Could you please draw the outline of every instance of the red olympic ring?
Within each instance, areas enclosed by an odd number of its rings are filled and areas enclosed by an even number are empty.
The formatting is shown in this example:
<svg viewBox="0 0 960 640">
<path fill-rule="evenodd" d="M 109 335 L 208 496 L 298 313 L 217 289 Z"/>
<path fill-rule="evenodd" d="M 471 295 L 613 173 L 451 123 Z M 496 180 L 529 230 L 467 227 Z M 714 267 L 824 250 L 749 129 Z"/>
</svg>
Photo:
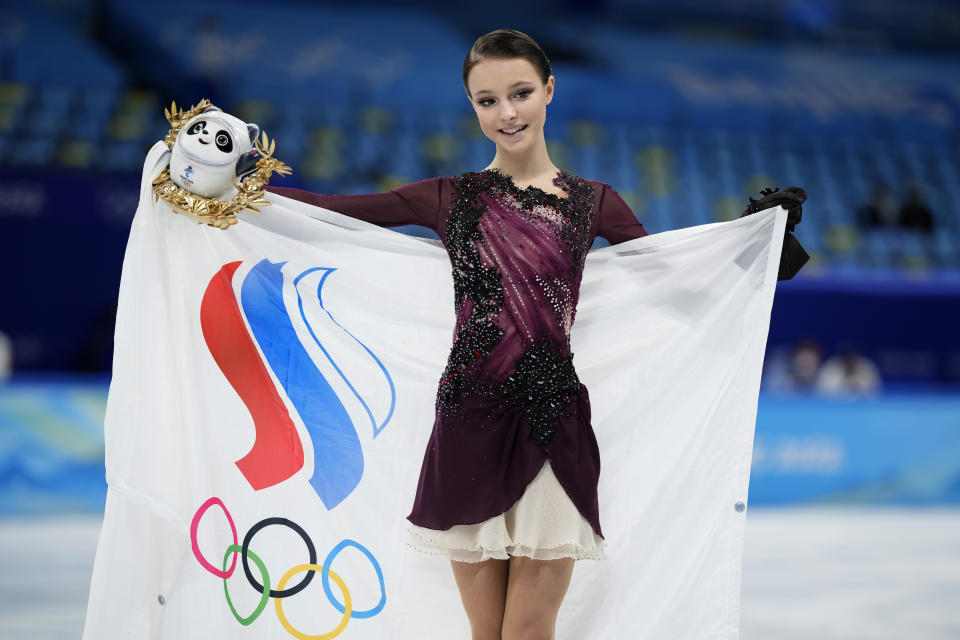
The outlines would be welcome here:
<svg viewBox="0 0 960 640">
<path fill-rule="evenodd" d="M 222 501 L 216 497 L 212 497 L 205 502 L 201 506 L 197 511 L 192 520 L 190 532 L 192 548 L 194 555 L 201 565 L 210 573 L 225 580 L 229 578 L 235 570 L 237 561 L 237 552 L 234 551 L 232 563 L 228 571 L 224 571 L 219 569 L 207 561 L 203 556 L 199 548 L 197 534 L 200 521 L 206 510 L 215 504 L 219 505 L 226 517 L 231 528 L 233 539 L 233 545 L 238 546 L 238 537 L 235 524 L 229 512 Z"/>
</svg>

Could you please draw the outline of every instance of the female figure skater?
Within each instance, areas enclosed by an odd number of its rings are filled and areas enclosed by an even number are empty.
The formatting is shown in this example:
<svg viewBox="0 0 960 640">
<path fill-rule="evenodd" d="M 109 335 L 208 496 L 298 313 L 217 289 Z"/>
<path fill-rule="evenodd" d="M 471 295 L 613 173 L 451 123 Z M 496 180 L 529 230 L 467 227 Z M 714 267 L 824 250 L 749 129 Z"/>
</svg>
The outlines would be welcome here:
<svg viewBox="0 0 960 640">
<path fill-rule="evenodd" d="M 484 170 L 418 181 L 384 193 L 353 195 L 314 194 L 297 189 L 270 187 L 273 192 L 384 226 L 419 224 L 437 231 L 451 260 L 457 314 L 452 349 L 438 384 L 435 424 L 426 448 L 407 535 L 409 547 L 449 557 L 474 639 L 554 638 L 555 621 L 577 559 L 605 559 L 605 545 L 600 525 L 597 491 L 600 469 L 599 451 L 592 427 L 588 392 L 575 373 L 570 343 L 585 256 L 596 235 L 616 244 L 648 234 L 620 196 L 606 183 L 574 176 L 553 165 L 544 140 L 546 109 L 554 97 L 554 78 L 544 52 L 529 36 L 514 30 L 496 30 L 478 39 L 463 63 L 463 85 L 484 134 L 497 145 L 493 160 Z M 751 205 L 754 210 L 781 203 L 795 208 L 797 221 L 802 198 L 793 190 Z"/>
</svg>

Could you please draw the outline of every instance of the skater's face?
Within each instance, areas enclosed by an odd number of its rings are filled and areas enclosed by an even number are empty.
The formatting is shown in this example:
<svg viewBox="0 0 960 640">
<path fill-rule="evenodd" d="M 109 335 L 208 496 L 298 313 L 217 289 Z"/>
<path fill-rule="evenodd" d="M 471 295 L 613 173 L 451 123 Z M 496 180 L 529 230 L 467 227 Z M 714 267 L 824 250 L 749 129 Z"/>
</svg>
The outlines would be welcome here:
<svg viewBox="0 0 960 640">
<path fill-rule="evenodd" d="M 533 65 L 524 58 L 507 59 L 485 59 L 476 64 L 470 71 L 468 77 L 469 99 L 477 115 L 479 123 L 484 135 L 505 151 L 512 153 L 521 152 L 532 147 L 542 140 L 547 105 L 552 99 L 555 77 L 550 75 L 546 84 L 542 83 Z M 521 131 L 514 133 L 506 133 L 519 127 Z"/>
</svg>

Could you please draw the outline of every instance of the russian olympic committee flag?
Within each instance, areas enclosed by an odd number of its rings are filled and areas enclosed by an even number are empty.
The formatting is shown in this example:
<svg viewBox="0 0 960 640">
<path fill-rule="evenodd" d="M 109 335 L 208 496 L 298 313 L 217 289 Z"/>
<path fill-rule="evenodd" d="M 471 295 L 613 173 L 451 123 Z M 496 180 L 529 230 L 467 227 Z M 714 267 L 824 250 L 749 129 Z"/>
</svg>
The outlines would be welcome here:
<svg viewBox="0 0 960 640">
<path fill-rule="evenodd" d="M 166 146 L 159 142 L 148 155 L 123 267 L 105 431 L 108 493 L 91 586 L 84 635 L 87 640 L 136 639 L 467 638 L 469 627 L 448 560 L 406 548 L 402 541 L 434 415 L 435 389 L 450 349 L 455 315 L 450 261 L 439 241 L 414 237 L 274 194 L 262 215 L 245 214 L 227 232 L 201 225 L 152 198 L 151 181 L 169 161 Z M 623 639 L 738 638 L 740 575 L 748 486 L 760 378 L 787 212 L 780 207 L 735 220 L 669 231 L 594 250 L 587 257 L 572 344 L 578 376 L 590 391 L 593 423 L 601 452 L 600 511 L 608 546 L 608 561 L 579 561 L 558 618 L 558 638 Z"/>
</svg>

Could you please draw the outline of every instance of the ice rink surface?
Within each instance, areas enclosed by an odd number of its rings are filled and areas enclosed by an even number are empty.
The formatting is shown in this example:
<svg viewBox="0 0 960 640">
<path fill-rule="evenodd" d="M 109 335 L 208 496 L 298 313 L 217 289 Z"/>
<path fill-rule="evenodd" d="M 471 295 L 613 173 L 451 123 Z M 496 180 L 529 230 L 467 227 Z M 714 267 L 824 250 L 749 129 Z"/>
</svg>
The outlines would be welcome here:
<svg viewBox="0 0 960 640">
<path fill-rule="evenodd" d="M 951 640 L 960 638 L 960 509 L 835 507 L 825 508 L 753 509 L 748 515 L 744 549 L 741 640 L 904 640 Z M 4 640 L 76 640 L 80 638 L 100 523 L 99 516 L 71 516 L 0 520 L 0 637 Z M 557 640 L 565 639 L 562 629 L 558 629 Z"/>
</svg>

